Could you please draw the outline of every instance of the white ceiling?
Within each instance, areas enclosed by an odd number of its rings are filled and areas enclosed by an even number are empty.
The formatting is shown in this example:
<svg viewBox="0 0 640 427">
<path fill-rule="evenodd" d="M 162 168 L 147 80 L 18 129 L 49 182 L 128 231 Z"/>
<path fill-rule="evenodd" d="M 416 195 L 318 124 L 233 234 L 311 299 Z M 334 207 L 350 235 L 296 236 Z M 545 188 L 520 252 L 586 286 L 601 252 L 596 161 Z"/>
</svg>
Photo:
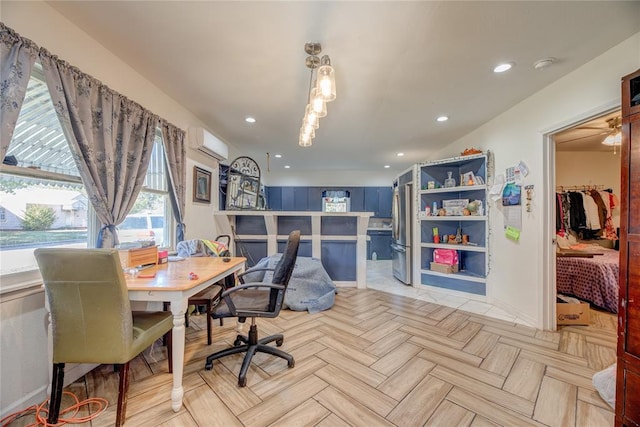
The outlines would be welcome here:
<svg viewBox="0 0 640 427">
<path fill-rule="evenodd" d="M 398 171 L 427 158 L 429 154 L 452 142 L 640 30 L 640 1 L 513 1 L 509 2 L 459 1 L 376 1 L 370 2 L 292 1 L 53 1 L 49 4 L 201 119 L 221 139 L 262 163 L 268 151 L 272 155 L 271 169 L 290 165 L 295 170 L 381 170 L 386 163 Z M 318 41 L 336 69 L 337 99 L 328 105 L 328 116 L 322 119 L 311 149 L 296 145 L 307 96 L 310 74 L 305 65 L 304 43 Z M 492 73 L 492 67 L 503 60 L 517 63 L 511 71 L 500 75 Z M 558 59 L 550 69 L 534 70 L 532 63 L 547 56 Z M 258 119 L 252 126 L 243 121 L 248 114 Z M 436 116 L 449 115 L 449 122 L 436 123 Z M 282 159 L 272 159 L 275 153 L 284 155 Z M 405 156 L 395 157 L 400 150 Z"/>
</svg>

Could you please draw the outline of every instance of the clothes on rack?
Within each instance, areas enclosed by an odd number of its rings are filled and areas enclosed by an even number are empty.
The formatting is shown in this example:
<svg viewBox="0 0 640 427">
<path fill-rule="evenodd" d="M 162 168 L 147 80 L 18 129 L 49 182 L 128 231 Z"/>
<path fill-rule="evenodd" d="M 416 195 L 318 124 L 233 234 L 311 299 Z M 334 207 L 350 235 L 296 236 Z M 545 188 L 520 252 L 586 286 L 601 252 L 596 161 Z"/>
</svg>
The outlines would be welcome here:
<svg viewBox="0 0 640 427">
<path fill-rule="evenodd" d="M 582 191 L 569 191 L 556 193 L 556 232 L 562 236 L 572 230 L 584 239 L 603 238 L 614 240 L 618 239 L 612 220 L 612 210 L 619 205 L 619 200 L 610 189 L 604 190 L 586 189 Z"/>
</svg>

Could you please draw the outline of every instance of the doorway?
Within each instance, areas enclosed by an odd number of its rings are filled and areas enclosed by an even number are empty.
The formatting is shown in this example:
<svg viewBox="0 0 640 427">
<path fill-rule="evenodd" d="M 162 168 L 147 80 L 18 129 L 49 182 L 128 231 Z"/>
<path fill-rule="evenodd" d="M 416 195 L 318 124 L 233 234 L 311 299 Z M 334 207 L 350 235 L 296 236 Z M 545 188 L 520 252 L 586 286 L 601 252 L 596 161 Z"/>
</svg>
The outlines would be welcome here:
<svg viewBox="0 0 640 427">
<path fill-rule="evenodd" d="M 570 212 L 562 209 L 563 201 L 568 202 L 569 196 L 588 199 L 589 204 L 600 195 L 609 202 L 607 190 L 616 195 L 620 195 L 620 145 L 615 144 L 615 136 L 619 128 L 620 109 L 616 107 L 604 108 L 598 113 L 547 133 L 545 140 L 546 144 L 545 156 L 547 163 L 547 178 L 545 185 L 549 203 L 545 210 L 545 225 L 551 236 L 551 245 L 545 245 L 545 269 L 544 304 L 542 316 L 545 329 L 556 329 L 556 288 L 566 295 L 567 291 L 573 296 L 584 297 L 588 291 L 579 292 L 575 276 L 567 277 L 568 260 L 563 258 L 556 264 L 556 247 L 582 249 L 600 252 L 611 251 L 617 241 L 611 232 L 612 225 L 614 234 L 619 226 L 619 207 L 608 212 L 611 216 L 607 227 L 598 226 L 598 211 L 591 211 L 591 220 L 595 222 L 577 228 L 577 219 L 570 216 Z M 597 306 L 618 306 L 612 304 L 614 297 L 609 297 L 608 305 L 598 298 Z M 607 228 L 608 232 L 595 230 Z M 605 138 L 607 143 L 614 141 L 612 145 L 605 144 Z M 614 259 L 616 253 L 609 253 Z"/>
</svg>

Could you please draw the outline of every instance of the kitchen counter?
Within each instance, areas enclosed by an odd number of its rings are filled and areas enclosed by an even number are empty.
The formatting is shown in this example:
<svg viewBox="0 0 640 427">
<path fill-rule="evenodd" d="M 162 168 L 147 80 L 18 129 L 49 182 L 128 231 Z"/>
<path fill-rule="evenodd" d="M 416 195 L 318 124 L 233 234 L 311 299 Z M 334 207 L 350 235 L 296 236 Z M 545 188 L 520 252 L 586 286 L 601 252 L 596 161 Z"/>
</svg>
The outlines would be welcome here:
<svg viewBox="0 0 640 427">
<path fill-rule="evenodd" d="M 309 211 L 215 211 L 214 216 L 218 234 L 227 234 L 235 237 L 232 241 L 231 253 L 248 257 L 248 267 L 255 264 L 263 257 L 282 252 L 289 233 L 298 228 L 301 232 L 301 237 L 298 255 L 320 259 L 326 271 L 337 286 L 348 287 L 366 288 L 367 232 L 370 218 L 374 212 L 358 212 L 336 213 Z"/>
</svg>

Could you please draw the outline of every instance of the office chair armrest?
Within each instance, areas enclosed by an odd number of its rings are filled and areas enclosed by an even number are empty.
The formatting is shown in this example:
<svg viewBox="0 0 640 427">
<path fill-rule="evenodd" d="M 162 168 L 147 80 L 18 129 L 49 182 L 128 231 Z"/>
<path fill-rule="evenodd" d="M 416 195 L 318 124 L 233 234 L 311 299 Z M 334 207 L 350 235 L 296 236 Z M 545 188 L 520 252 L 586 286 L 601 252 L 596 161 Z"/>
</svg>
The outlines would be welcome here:
<svg viewBox="0 0 640 427">
<path fill-rule="evenodd" d="M 237 278 L 241 281 L 240 282 L 244 284 L 242 277 L 247 274 L 264 271 L 264 272 L 269 271 L 275 271 L 275 268 L 251 268 L 241 273 L 237 274 Z"/>
<path fill-rule="evenodd" d="M 282 290 L 286 288 L 282 285 L 266 283 L 258 282 L 260 283 L 254 283 L 244 284 L 230 288 L 223 292 L 221 295 L 223 298 L 234 292 L 244 289 L 259 288 L 265 288 Z"/>
</svg>

